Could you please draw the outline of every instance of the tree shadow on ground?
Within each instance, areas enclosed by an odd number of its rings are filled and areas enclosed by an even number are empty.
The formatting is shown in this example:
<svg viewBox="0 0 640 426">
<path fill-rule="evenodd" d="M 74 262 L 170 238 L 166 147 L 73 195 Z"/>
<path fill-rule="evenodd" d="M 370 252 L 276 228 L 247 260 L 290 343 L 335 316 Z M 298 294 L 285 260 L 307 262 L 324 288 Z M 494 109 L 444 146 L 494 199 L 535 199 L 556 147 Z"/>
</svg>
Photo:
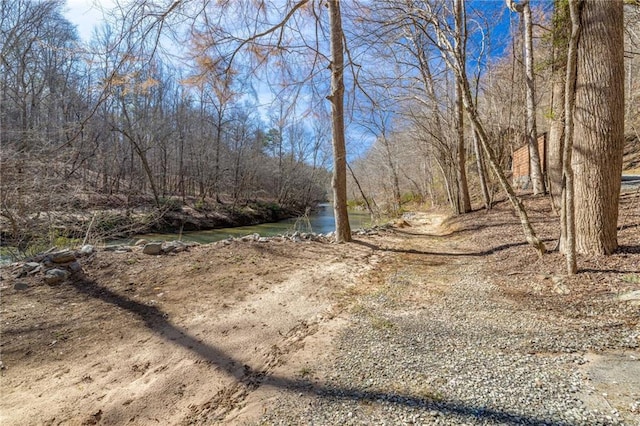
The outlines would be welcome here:
<svg viewBox="0 0 640 426">
<path fill-rule="evenodd" d="M 490 255 L 505 250 L 516 247 L 525 246 L 529 244 L 525 242 L 521 242 L 504 244 L 481 251 L 471 252 L 472 251 L 458 252 L 444 252 L 428 251 L 412 249 L 401 249 L 388 247 L 384 247 L 360 240 L 352 239 L 353 243 L 367 247 L 375 251 L 383 251 L 406 254 L 413 254 L 433 256 L 470 257 L 480 257 Z M 556 240 L 550 239 L 545 239 L 544 242 L 551 242 Z"/>
<path fill-rule="evenodd" d="M 511 412 L 480 406 L 472 406 L 460 401 L 452 400 L 448 401 L 428 399 L 414 395 L 391 392 L 383 392 L 364 390 L 353 387 L 331 386 L 299 379 L 271 375 L 268 371 L 258 370 L 241 363 L 228 354 L 190 335 L 170 321 L 168 315 L 156 307 L 132 300 L 90 280 L 78 280 L 71 283 L 77 292 L 100 300 L 137 316 L 150 331 L 167 340 L 192 352 L 216 367 L 225 374 L 251 390 L 265 385 L 291 392 L 314 394 L 320 397 L 336 400 L 348 400 L 401 405 L 418 409 L 463 417 L 468 420 L 476 419 L 481 421 L 492 420 L 511 425 L 526 424 L 536 426 L 560 425 L 548 419 L 543 419 L 524 414 Z"/>
</svg>

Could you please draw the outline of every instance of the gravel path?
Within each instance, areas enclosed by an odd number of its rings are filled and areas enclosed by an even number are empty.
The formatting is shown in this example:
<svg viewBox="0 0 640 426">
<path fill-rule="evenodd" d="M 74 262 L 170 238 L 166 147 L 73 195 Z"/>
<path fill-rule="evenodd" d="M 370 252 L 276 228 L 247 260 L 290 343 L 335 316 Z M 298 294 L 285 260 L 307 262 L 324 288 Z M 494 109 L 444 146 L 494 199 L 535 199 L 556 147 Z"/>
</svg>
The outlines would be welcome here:
<svg viewBox="0 0 640 426">
<path fill-rule="evenodd" d="M 359 424 L 394 425 L 408 424 L 471 425 L 497 424 L 518 425 L 602 425 L 617 424 L 640 425 L 640 417 L 625 417 L 614 409 L 595 411 L 581 401 L 588 392 L 581 367 L 585 362 L 584 351 L 606 348 L 625 349 L 634 348 L 637 336 L 630 336 L 627 327 L 595 327 L 587 322 L 565 319 L 550 323 L 548 314 L 526 308 L 502 296 L 488 279 L 479 274 L 482 258 L 462 255 L 464 242 L 440 238 L 433 234 L 420 237 L 405 235 L 398 237 L 396 251 L 401 247 L 404 252 L 385 258 L 385 268 L 378 286 L 360 297 L 350 311 L 350 321 L 335 342 L 335 353 L 325 365 L 318 365 L 314 375 L 323 379 L 281 397 L 260 420 L 260 424 L 354 425 Z M 436 229 L 432 227 L 421 231 L 428 234 Z"/>
</svg>

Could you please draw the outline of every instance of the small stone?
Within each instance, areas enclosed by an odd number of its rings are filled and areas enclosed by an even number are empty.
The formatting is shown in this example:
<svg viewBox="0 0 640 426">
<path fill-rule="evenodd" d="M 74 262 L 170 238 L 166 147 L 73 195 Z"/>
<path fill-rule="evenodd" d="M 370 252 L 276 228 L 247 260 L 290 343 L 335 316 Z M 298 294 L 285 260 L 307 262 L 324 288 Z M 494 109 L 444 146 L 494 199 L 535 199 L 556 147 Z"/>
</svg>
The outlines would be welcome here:
<svg viewBox="0 0 640 426">
<path fill-rule="evenodd" d="M 162 243 L 158 242 L 153 242 L 155 243 L 148 243 L 144 246 L 143 251 L 144 254 L 151 255 L 160 255 L 162 252 Z"/>
<path fill-rule="evenodd" d="M 22 266 L 22 270 L 26 273 L 35 273 L 39 272 L 41 266 L 40 263 L 34 262 L 27 262 Z"/>
<path fill-rule="evenodd" d="M 16 282 L 14 286 L 14 289 L 17 290 L 24 290 L 28 289 L 29 285 L 23 282 Z"/>
<path fill-rule="evenodd" d="M 45 274 L 44 279 L 47 284 L 52 285 L 58 284 L 64 281 L 70 274 L 65 270 L 55 268 L 48 270 Z"/>
<path fill-rule="evenodd" d="M 83 256 L 88 256 L 94 253 L 95 251 L 95 249 L 93 245 L 86 244 L 88 245 L 84 245 L 80 248 L 79 253 Z"/>
<path fill-rule="evenodd" d="M 145 239 L 138 239 L 134 244 L 134 246 L 143 246 L 149 243 L 149 241 Z"/>
<path fill-rule="evenodd" d="M 82 271 L 82 267 L 79 262 L 75 261 L 73 262 L 71 262 L 68 266 L 69 270 L 73 273 L 77 273 Z"/>
</svg>

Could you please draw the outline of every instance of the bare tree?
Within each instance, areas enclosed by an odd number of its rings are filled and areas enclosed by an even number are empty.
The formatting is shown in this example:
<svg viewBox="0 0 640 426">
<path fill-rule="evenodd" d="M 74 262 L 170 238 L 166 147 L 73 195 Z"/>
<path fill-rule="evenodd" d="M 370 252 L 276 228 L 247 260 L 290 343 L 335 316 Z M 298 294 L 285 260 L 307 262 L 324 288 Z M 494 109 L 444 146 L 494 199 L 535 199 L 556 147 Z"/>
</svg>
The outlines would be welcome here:
<svg viewBox="0 0 640 426">
<path fill-rule="evenodd" d="M 554 5 L 554 12 L 552 20 L 551 47 L 551 94 L 552 98 L 551 103 L 549 132 L 547 140 L 548 145 L 547 160 L 548 169 L 547 174 L 550 194 L 554 210 L 558 211 L 562 203 L 561 195 L 562 191 L 563 157 L 563 146 L 565 122 L 565 85 L 567 62 L 567 50 L 570 22 L 568 3 L 560 0 L 555 0 Z"/>
<path fill-rule="evenodd" d="M 513 0 L 506 0 L 510 9 L 521 14 L 524 25 L 524 56 L 526 80 L 526 99 L 527 103 L 526 136 L 529 149 L 530 169 L 530 175 L 533 187 L 533 194 L 544 194 L 546 191 L 542 171 L 540 156 L 538 148 L 537 136 L 536 115 L 535 82 L 533 52 L 533 26 L 531 9 L 529 0 L 522 0 L 519 4 Z"/>
<path fill-rule="evenodd" d="M 563 162 L 563 184 L 562 199 L 561 236 L 562 248 L 565 254 L 567 271 L 569 275 L 575 274 L 577 270 L 575 243 L 576 239 L 575 231 L 574 182 L 574 175 L 571 162 L 574 142 L 574 124 L 576 81 L 577 77 L 578 41 L 581 33 L 580 10 L 579 0 L 570 0 L 568 4 L 571 22 L 571 32 L 567 49 L 566 75 L 565 102 L 563 110 L 567 113 L 564 122 L 564 139 L 562 156 Z"/>
<path fill-rule="evenodd" d="M 487 156 L 488 161 L 501 184 L 520 219 L 527 242 L 535 248 L 539 255 L 544 254 L 546 250 L 544 245 L 537 236 L 530 222 L 526 211 L 521 201 L 514 192 L 498 162 L 494 152 L 489 142 L 489 138 L 473 100 L 469 81 L 466 70 L 463 66 L 464 62 L 455 46 L 452 40 L 453 30 L 435 14 L 432 8 L 427 5 L 424 16 L 434 34 L 429 35 L 433 41 L 441 50 L 443 59 L 454 73 L 458 82 L 462 88 L 463 101 L 466 112 L 474 130 L 478 135 L 479 140 Z"/>
<path fill-rule="evenodd" d="M 466 171 L 466 152 L 464 132 L 463 89 L 460 80 L 456 78 L 455 89 L 456 94 L 455 103 L 455 118 L 457 138 L 457 157 L 456 168 L 459 188 L 458 193 L 459 197 L 458 206 L 458 213 L 466 213 L 471 211 L 471 203 L 469 193 Z M 461 0 L 455 0 L 453 5 L 454 21 L 454 48 L 459 59 L 461 68 L 466 70 L 466 57 L 467 35 L 465 3 Z"/>
</svg>

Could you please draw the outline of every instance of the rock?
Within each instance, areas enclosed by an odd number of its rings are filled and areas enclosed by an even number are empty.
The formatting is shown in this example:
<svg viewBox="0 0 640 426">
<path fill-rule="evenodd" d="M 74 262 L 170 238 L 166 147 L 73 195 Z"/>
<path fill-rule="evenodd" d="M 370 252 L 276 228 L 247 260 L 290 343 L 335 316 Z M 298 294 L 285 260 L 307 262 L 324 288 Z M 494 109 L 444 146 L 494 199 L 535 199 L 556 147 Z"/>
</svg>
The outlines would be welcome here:
<svg viewBox="0 0 640 426">
<path fill-rule="evenodd" d="M 134 246 L 143 246 L 149 243 L 149 241 L 145 239 L 140 239 L 135 242 Z"/>
<path fill-rule="evenodd" d="M 68 265 L 68 269 L 72 272 L 70 273 L 77 273 L 82 272 L 82 267 L 79 262 L 75 261 L 73 262 L 72 262 Z"/>
<path fill-rule="evenodd" d="M 61 250 L 63 251 L 54 252 L 50 253 L 49 256 L 50 260 L 54 263 L 58 263 L 58 264 L 71 262 L 75 260 L 77 258 L 76 257 L 75 253 L 69 250 Z"/>
<path fill-rule="evenodd" d="M 45 274 L 44 279 L 47 284 L 52 285 L 58 284 L 62 282 L 69 277 L 69 273 L 65 270 L 59 269 L 57 268 L 48 270 Z"/>
<path fill-rule="evenodd" d="M 402 219 L 397 219 L 393 224 L 393 226 L 400 228 L 411 227 L 411 226 L 406 220 Z"/>
<path fill-rule="evenodd" d="M 151 255 L 160 255 L 162 252 L 162 243 L 160 242 L 151 242 L 153 243 L 148 243 L 144 246 L 143 251 L 144 254 Z"/>
<path fill-rule="evenodd" d="M 29 288 L 28 284 L 23 282 L 16 282 L 14 285 L 14 289 L 17 290 L 25 290 Z"/>
<path fill-rule="evenodd" d="M 176 252 L 176 253 L 184 251 L 187 249 L 188 245 L 181 241 L 173 241 L 166 243 L 162 250 L 163 253 L 167 253 Z"/>
<path fill-rule="evenodd" d="M 95 250 L 94 246 L 88 244 L 82 246 L 79 251 L 80 255 L 84 256 L 88 256 L 94 253 L 96 251 Z"/>
<path fill-rule="evenodd" d="M 123 251 L 127 252 L 131 251 L 131 248 L 123 245 L 113 245 L 109 246 L 105 246 L 104 249 L 106 251 L 111 251 L 115 252 L 118 251 Z"/>
<path fill-rule="evenodd" d="M 24 264 L 23 264 L 22 268 L 23 272 L 29 274 L 29 273 L 34 274 L 40 271 L 41 267 L 40 263 L 34 262 L 28 262 Z"/>
<path fill-rule="evenodd" d="M 260 237 L 258 240 L 258 242 L 262 243 L 266 243 L 269 242 L 269 238 L 264 237 Z"/>
<path fill-rule="evenodd" d="M 255 234 L 248 235 L 241 238 L 241 241 L 246 242 L 254 241 L 258 241 L 260 239 L 260 235 L 257 233 L 253 233 Z"/>
<path fill-rule="evenodd" d="M 168 254 L 174 252 L 178 252 L 178 246 L 171 243 L 169 243 L 169 244 L 163 247 L 162 248 L 161 252 L 164 254 Z"/>
</svg>

